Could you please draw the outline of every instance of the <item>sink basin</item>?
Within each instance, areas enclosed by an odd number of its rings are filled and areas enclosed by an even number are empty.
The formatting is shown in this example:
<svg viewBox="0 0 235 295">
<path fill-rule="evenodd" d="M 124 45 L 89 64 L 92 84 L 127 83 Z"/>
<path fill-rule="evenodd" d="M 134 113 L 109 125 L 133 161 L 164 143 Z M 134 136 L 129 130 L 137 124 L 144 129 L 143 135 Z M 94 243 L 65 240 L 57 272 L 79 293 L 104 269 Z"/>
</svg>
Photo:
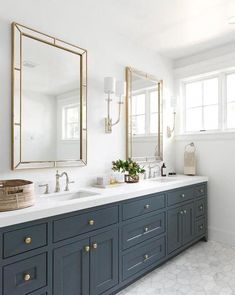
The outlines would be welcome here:
<svg viewBox="0 0 235 295">
<path fill-rule="evenodd" d="M 70 201 L 83 198 L 90 197 L 97 195 L 99 194 L 94 192 L 88 191 L 77 191 L 77 192 L 61 194 L 54 194 L 50 196 L 47 196 L 48 201 L 49 200 L 58 201 Z"/>
<path fill-rule="evenodd" d="M 156 182 L 163 183 L 173 182 L 179 180 L 176 178 L 171 177 L 173 178 L 170 177 L 162 177 L 164 178 L 159 178 L 151 179 L 151 180 Z"/>
</svg>

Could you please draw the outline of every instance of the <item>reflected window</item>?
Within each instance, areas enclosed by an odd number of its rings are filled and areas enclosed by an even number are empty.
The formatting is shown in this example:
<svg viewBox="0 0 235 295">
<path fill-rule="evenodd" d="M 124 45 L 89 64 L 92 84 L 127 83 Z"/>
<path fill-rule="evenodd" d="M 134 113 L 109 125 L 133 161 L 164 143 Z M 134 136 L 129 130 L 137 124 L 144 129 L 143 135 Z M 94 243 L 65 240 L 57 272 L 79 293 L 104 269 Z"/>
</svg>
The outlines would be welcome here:
<svg viewBox="0 0 235 295">
<path fill-rule="evenodd" d="M 78 104 L 76 105 L 63 107 L 63 131 L 63 140 L 79 140 L 80 136 L 79 123 L 79 106 Z"/>
</svg>

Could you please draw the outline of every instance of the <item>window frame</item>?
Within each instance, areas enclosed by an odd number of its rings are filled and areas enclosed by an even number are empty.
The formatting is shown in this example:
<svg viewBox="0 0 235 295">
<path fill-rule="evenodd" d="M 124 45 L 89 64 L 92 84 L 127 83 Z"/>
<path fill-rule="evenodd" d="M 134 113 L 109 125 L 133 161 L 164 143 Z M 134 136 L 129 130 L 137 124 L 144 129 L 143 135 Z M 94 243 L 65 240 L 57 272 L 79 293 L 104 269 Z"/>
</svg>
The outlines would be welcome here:
<svg viewBox="0 0 235 295">
<path fill-rule="evenodd" d="M 235 132 L 235 128 L 228 128 L 227 123 L 227 104 L 228 106 L 227 97 L 227 76 L 235 73 L 235 68 L 231 69 L 223 70 L 216 72 L 208 73 L 201 75 L 193 77 L 185 78 L 180 81 L 180 112 L 182 115 L 181 120 L 180 135 L 192 135 L 222 133 Z M 190 83 L 204 81 L 214 78 L 218 78 L 218 128 L 216 129 L 203 130 L 193 131 L 186 131 L 186 117 L 187 113 L 186 102 L 186 85 Z M 202 109 L 206 106 L 202 105 Z"/>
<path fill-rule="evenodd" d="M 79 104 L 67 104 L 69 105 L 64 105 L 62 108 L 62 127 L 63 133 L 62 131 L 62 136 L 61 140 L 64 141 L 79 141 L 79 138 L 68 138 L 68 125 L 71 124 L 75 124 L 77 123 L 78 125 L 78 127 L 80 123 L 78 118 L 78 122 L 71 122 L 69 123 L 67 119 L 67 113 L 68 109 L 73 109 L 77 108 L 79 112 Z"/>
</svg>

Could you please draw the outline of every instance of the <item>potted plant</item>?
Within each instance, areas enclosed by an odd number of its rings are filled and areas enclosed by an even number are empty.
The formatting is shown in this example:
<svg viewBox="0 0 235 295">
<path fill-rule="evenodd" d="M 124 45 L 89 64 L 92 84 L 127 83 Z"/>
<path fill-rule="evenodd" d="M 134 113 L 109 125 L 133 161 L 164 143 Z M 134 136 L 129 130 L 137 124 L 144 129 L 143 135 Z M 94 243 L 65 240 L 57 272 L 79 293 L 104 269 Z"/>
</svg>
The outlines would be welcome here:
<svg viewBox="0 0 235 295">
<path fill-rule="evenodd" d="M 118 159 L 120 160 L 114 161 L 112 163 L 112 170 L 124 173 L 126 173 L 124 177 L 125 177 L 125 182 L 130 183 L 135 183 L 139 182 L 139 174 L 141 174 L 145 172 L 145 170 L 142 166 L 141 168 L 140 165 L 134 161 L 130 159 L 126 160 L 122 160 Z"/>
</svg>

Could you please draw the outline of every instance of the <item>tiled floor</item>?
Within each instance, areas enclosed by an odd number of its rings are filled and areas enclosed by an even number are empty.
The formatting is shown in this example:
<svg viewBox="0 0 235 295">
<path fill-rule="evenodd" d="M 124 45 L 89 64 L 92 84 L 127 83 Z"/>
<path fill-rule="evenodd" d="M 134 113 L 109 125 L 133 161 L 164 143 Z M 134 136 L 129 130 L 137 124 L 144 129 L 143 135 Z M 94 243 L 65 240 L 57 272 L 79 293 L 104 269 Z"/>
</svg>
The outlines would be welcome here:
<svg viewBox="0 0 235 295">
<path fill-rule="evenodd" d="M 215 242 L 209 241 L 208 243 L 202 242 L 197 244 L 162 266 L 141 279 L 118 294 L 119 295 L 191 295 L 235 295 L 235 248 Z"/>
</svg>

